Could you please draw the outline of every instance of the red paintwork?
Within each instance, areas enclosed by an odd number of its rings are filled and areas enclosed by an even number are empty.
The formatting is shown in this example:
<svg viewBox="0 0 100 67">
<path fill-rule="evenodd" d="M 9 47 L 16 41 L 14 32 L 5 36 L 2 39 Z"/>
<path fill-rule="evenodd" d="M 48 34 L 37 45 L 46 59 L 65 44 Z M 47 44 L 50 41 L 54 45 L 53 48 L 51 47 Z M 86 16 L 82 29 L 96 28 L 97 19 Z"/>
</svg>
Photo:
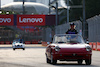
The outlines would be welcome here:
<svg viewBox="0 0 100 67">
<path fill-rule="evenodd" d="M 50 46 L 52 45 L 48 45 L 46 49 L 46 54 L 49 59 L 51 59 L 50 55 L 51 57 L 51 53 L 53 55 L 53 59 L 56 60 L 72 60 L 83 59 L 83 60 L 87 59 L 91 59 L 92 53 L 92 51 L 88 51 L 90 52 L 86 51 L 86 50 L 85 46 L 84 48 L 75 48 L 77 47 L 73 48 L 75 47 L 71 48 L 68 47 L 64 48 L 60 48 L 60 51 L 55 51 L 54 47 L 56 47 L 54 45 Z"/>
</svg>

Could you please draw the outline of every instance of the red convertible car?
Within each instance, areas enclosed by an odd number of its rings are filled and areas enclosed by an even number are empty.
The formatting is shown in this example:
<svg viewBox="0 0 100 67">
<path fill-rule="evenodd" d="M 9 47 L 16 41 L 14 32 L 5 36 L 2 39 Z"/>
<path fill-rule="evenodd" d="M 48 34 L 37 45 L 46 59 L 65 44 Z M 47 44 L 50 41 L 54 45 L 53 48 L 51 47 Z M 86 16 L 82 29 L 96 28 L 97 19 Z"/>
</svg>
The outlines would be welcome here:
<svg viewBox="0 0 100 67">
<path fill-rule="evenodd" d="M 54 36 L 53 41 L 52 43 L 48 45 L 46 49 L 46 54 L 45 52 L 46 56 L 47 63 L 56 64 L 57 62 L 57 60 L 64 61 L 76 61 L 79 63 L 77 64 L 82 64 L 83 60 L 85 60 L 86 65 L 90 65 L 91 64 L 91 60 L 92 52 L 91 48 L 88 44 L 84 43 L 83 39 L 80 35 L 76 34 L 58 34 Z"/>
</svg>

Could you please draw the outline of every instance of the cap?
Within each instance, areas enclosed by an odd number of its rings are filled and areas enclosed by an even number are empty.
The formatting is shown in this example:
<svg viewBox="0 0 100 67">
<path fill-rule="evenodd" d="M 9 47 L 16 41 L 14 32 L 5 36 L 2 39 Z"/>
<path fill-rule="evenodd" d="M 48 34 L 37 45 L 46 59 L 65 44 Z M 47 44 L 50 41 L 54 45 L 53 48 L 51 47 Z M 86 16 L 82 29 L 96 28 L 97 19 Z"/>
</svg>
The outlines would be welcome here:
<svg viewBox="0 0 100 67">
<path fill-rule="evenodd" d="M 70 23 L 70 25 L 76 25 L 74 23 Z"/>
</svg>

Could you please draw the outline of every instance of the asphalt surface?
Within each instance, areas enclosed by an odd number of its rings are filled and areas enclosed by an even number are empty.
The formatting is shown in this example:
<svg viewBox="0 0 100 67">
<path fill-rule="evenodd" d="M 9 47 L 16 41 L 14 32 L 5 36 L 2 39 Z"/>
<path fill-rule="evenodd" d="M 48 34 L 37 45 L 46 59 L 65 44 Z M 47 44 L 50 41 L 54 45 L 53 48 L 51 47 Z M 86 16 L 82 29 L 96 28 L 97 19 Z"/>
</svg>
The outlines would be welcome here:
<svg viewBox="0 0 100 67">
<path fill-rule="evenodd" d="M 19 49 L 14 50 L 16 51 L 13 50 L 11 45 L 0 45 L 0 67 L 100 67 L 100 51 L 93 51 L 92 62 L 92 64 L 90 65 L 85 65 L 85 63 L 84 61 L 82 65 L 78 65 L 77 62 L 70 62 L 62 61 L 58 61 L 57 65 L 48 64 L 46 63 L 45 50 L 47 48 L 40 45 L 36 44 L 37 45 L 26 45 L 26 49 L 25 50 Z"/>
</svg>

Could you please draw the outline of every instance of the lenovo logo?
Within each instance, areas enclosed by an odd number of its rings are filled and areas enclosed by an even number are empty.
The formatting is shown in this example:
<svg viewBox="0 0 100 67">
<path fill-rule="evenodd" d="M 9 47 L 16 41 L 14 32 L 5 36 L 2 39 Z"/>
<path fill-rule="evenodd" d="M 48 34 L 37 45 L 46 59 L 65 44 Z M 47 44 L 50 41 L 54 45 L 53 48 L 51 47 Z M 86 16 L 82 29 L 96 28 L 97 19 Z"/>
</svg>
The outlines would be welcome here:
<svg viewBox="0 0 100 67">
<path fill-rule="evenodd" d="M 6 22 L 10 23 L 11 22 L 11 18 L 0 18 L 0 23 L 4 23 L 2 22 L 6 23 Z"/>
<path fill-rule="evenodd" d="M 23 18 L 19 17 L 19 22 L 22 23 L 36 23 L 34 22 L 39 23 L 37 22 L 42 23 L 43 21 L 43 19 L 41 18 Z"/>
</svg>

